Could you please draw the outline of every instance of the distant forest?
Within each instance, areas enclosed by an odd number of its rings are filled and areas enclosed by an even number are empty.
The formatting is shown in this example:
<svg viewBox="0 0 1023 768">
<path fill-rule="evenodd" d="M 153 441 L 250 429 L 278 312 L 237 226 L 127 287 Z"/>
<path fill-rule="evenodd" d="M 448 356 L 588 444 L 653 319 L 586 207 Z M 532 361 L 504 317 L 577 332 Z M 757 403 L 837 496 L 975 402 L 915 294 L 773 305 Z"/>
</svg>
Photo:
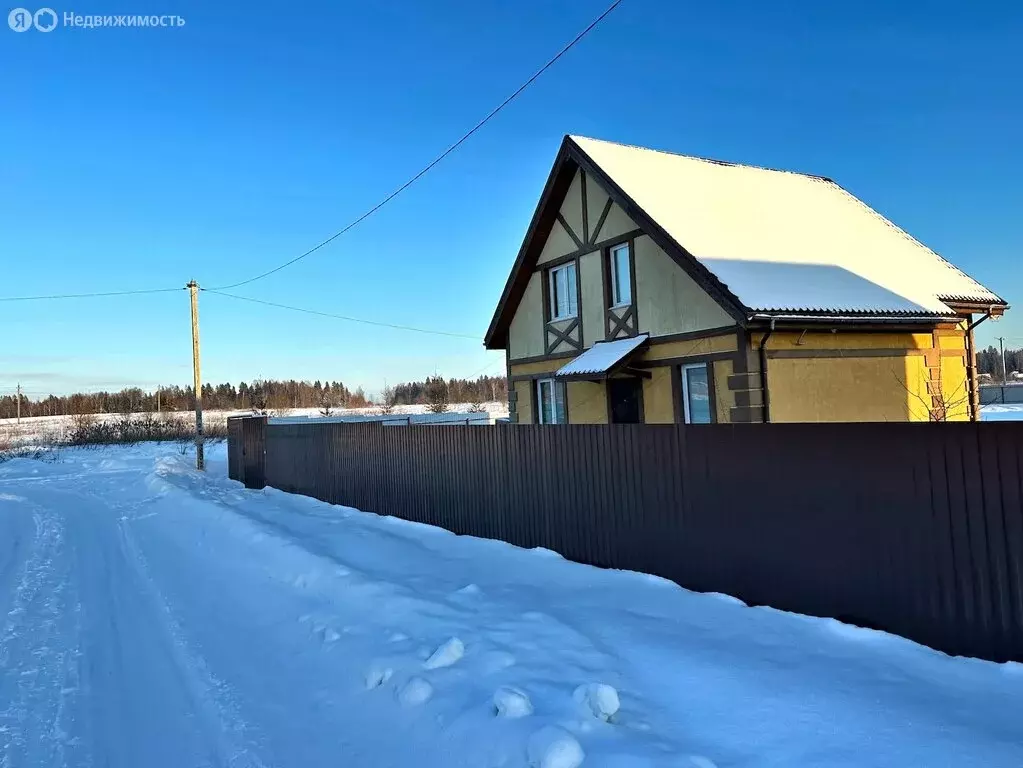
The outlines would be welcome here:
<svg viewBox="0 0 1023 768">
<path fill-rule="evenodd" d="M 978 373 L 989 373 L 995 381 L 1002 381 L 1002 363 L 1000 351 L 995 346 L 989 346 L 988 349 L 977 351 L 977 359 Z M 1005 372 L 1011 377 L 1012 372 L 1023 372 L 1023 349 L 1005 349 Z"/>
<path fill-rule="evenodd" d="M 376 405 L 384 407 L 425 403 L 438 410 L 448 403 L 478 403 L 507 400 L 507 385 L 504 377 L 482 376 L 474 380 L 433 378 L 385 387 L 381 395 L 372 400 L 360 386 L 353 392 L 340 381 L 253 380 L 236 385 L 229 383 L 203 385 L 203 408 L 210 410 L 281 410 L 295 408 L 317 408 L 327 412 L 341 408 L 356 408 Z M 78 393 L 64 396 L 49 396 L 35 401 L 22 394 L 21 417 L 62 415 L 92 413 L 125 413 L 190 410 L 194 408 L 192 387 L 163 387 L 148 392 L 138 388 L 128 388 L 115 392 Z M 14 395 L 0 396 L 0 418 L 14 418 L 17 413 L 17 401 Z"/>
</svg>

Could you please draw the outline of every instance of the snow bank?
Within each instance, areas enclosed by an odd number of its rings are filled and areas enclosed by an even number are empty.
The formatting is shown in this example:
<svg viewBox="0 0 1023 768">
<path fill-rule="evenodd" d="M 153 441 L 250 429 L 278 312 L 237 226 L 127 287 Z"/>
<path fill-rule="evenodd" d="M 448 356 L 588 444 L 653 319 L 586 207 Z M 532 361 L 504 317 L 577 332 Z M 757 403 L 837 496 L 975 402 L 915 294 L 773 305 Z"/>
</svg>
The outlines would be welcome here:
<svg viewBox="0 0 1023 768">
<path fill-rule="evenodd" d="M 526 550 L 268 490 L 251 492 L 226 479 L 226 451 L 222 445 L 208 451 L 208 474 L 198 475 L 172 445 L 63 451 L 60 464 L 15 460 L 0 467 L 0 764 L 145 766 L 228 765 L 285 768 L 396 765 L 430 768 L 627 766 L 900 768 L 954 764 L 959 768 L 1018 768 L 1023 762 L 1019 714 L 1023 709 L 1023 666 L 951 658 L 900 638 L 684 590 L 663 579 L 578 565 L 543 551 Z"/>
<path fill-rule="evenodd" d="M 568 733 L 560 728 L 549 726 L 534 733 L 529 739 L 528 748 L 529 763 L 536 768 L 578 768 L 583 762 L 585 755 L 579 742 Z"/>
</svg>

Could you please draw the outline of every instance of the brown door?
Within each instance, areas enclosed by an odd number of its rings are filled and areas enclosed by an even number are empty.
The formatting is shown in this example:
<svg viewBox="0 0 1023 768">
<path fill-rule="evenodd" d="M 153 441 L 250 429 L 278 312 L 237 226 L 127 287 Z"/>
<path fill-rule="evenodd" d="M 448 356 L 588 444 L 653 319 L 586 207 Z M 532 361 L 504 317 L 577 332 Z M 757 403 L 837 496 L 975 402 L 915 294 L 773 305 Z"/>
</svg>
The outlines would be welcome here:
<svg viewBox="0 0 1023 768">
<path fill-rule="evenodd" d="M 611 423 L 642 423 L 642 381 L 637 378 L 617 378 L 607 380 L 610 417 Z"/>
</svg>

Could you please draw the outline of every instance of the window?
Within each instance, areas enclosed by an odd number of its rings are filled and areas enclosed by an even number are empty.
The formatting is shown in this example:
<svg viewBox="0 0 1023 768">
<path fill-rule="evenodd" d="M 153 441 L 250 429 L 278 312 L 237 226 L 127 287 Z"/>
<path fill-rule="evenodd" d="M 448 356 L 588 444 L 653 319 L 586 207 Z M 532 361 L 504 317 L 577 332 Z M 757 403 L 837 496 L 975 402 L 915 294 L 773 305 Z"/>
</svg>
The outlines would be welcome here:
<svg viewBox="0 0 1023 768">
<path fill-rule="evenodd" d="M 578 313 L 577 279 L 575 262 L 570 262 L 564 265 L 551 269 L 549 273 L 551 320 L 557 320 L 576 317 Z"/>
<path fill-rule="evenodd" d="M 684 421 L 688 424 L 706 424 L 712 422 L 708 368 L 706 363 L 682 365 L 681 369 L 682 391 L 684 414 Z"/>
<path fill-rule="evenodd" d="M 537 396 L 538 424 L 567 424 L 567 413 L 565 395 L 565 383 L 551 379 L 546 379 L 537 381 Z"/>
<path fill-rule="evenodd" d="M 627 242 L 611 249 L 610 254 L 610 262 L 612 307 L 629 306 L 632 302 L 631 258 L 630 246 Z"/>
</svg>

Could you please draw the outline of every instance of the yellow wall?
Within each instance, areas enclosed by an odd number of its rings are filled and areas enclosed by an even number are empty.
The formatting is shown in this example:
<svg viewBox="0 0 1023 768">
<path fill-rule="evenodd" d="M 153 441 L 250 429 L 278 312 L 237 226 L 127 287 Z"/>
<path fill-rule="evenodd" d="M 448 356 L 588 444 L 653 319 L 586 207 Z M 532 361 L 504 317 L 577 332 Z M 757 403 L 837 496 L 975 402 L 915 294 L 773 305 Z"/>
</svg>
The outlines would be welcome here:
<svg viewBox="0 0 1023 768">
<path fill-rule="evenodd" d="M 577 171 L 567 192 L 560 211 L 567 224 L 581 241 L 585 242 L 585 237 L 583 225 L 581 183 L 582 171 Z M 567 253 L 575 250 L 574 246 Z"/>
<path fill-rule="evenodd" d="M 873 357 L 772 359 L 768 360 L 768 380 L 771 422 L 903 421 L 928 419 L 927 371 L 922 355 L 903 357 Z"/>
<path fill-rule="evenodd" d="M 829 331 L 810 331 L 804 334 L 800 332 L 777 331 L 771 335 L 767 346 L 767 350 L 777 350 L 866 349 L 915 349 L 924 350 L 932 348 L 932 333 L 869 333 L 850 331 L 833 332 Z M 750 344 L 753 349 L 758 349 L 763 334 L 750 334 Z"/>
<path fill-rule="evenodd" d="M 617 204 L 613 204 L 600 230 L 597 235 L 597 241 L 601 242 L 618 236 L 637 229 L 637 225 Z M 596 227 L 596 221 L 594 221 L 592 226 Z M 589 193 L 589 187 L 587 191 Z"/>
<path fill-rule="evenodd" d="M 542 293 L 542 280 L 541 273 L 536 273 L 531 276 L 522 300 L 510 325 L 509 334 L 509 352 L 512 359 L 544 355 L 544 335 Z"/>
<path fill-rule="evenodd" d="M 643 380 L 644 419 L 646 423 L 674 423 L 675 418 L 672 385 L 672 366 L 664 366 L 648 369 L 653 378 Z"/>
<path fill-rule="evenodd" d="M 947 407 L 946 420 L 965 420 L 969 418 L 967 373 L 965 363 L 965 336 L 963 332 L 941 331 L 937 337 L 939 348 L 934 348 L 935 336 L 931 333 L 869 333 L 840 331 L 805 333 L 791 332 L 775 333 L 768 341 L 768 351 L 793 350 L 816 351 L 825 356 L 801 358 L 768 358 L 768 377 L 772 421 L 926 421 L 931 419 L 933 403 L 928 383 L 931 376 L 927 361 L 940 361 L 941 390 Z M 878 350 L 905 351 L 894 356 L 875 356 Z M 758 347 L 761 334 L 751 336 L 751 350 Z"/>
<path fill-rule="evenodd" d="M 602 341 L 605 337 L 602 258 L 599 251 L 580 256 L 579 273 L 578 278 L 580 282 L 582 324 L 583 328 L 583 343 L 587 348 L 597 341 Z"/>
<path fill-rule="evenodd" d="M 681 357 L 710 354 L 720 352 L 731 352 L 736 350 L 736 335 L 729 334 L 698 339 L 651 344 L 645 349 L 639 359 L 643 361 L 653 361 Z"/>
<path fill-rule="evenodd" d="M 588 217 L 588 222 L 591 229 L 591 238 L 596 242 L 599 238 L 593 238 L 593 232 L 599 220 L 609 196 L 603 189 L 596 180 L 589 176 L 586 181 Z"/>
<path fill-rule="evenodd" d="M 600 424 L 608 422 L 606 390 L 605 382 L 569 382 L 567 386 L 568 416 L 570 424 Z"/>
<path fill-rule="evenodd" d="M 970 393 L 965 358 L 957 356 L 942 356 L 941 361 L 941 370 L 943 398 L 946 408 L 946 420 L 953 421 L 962 421 L 969 420 L 969 401 Z"/>
<path fill-rule="evenodd" d="M 735 324 L 733 318 L 714 300 L 647 235 L 635 239 L 636 298 L 640 331 L 658 335 L 695 331 Z"/>
<path fill-rule="evenodd" d="M 532 381 L 516 381 L 513 386 L 517 396 L 516 409 L 518 416 L 518 423 L 523 424 L 531 424 L 534 420 L 532 410 L 532 388 L 534 385 Z"/>
<path fill-rule="evenodd" d="M 537 261 L 538 264 L 542 264 L 573 252 L 577 249 L 574 241 L 568 233 L 560 223 L 556 221 L 553 226 L 547 241 Z"/>
<path fill-rule="evenodd" d="M 569 362 L 570 358 L 567 357 L 559 359 L 544 360 L 528 363 L 513 363 L 510 367 L 509 376 L 517 376 L 541 374 L 553 372 L 557 370 Z"/>
<path fill-rule="evenodd" d="M 713 363 L 713 383 L 715 391 L 716 405 L 716 415 L 717 423 L 730 423 L 730 410 L 735 404 L 734 394 L 728 387 L 728 376 L 733 373 L 733 362 L 728 360 L 718 360 Z"/>
</svg>

